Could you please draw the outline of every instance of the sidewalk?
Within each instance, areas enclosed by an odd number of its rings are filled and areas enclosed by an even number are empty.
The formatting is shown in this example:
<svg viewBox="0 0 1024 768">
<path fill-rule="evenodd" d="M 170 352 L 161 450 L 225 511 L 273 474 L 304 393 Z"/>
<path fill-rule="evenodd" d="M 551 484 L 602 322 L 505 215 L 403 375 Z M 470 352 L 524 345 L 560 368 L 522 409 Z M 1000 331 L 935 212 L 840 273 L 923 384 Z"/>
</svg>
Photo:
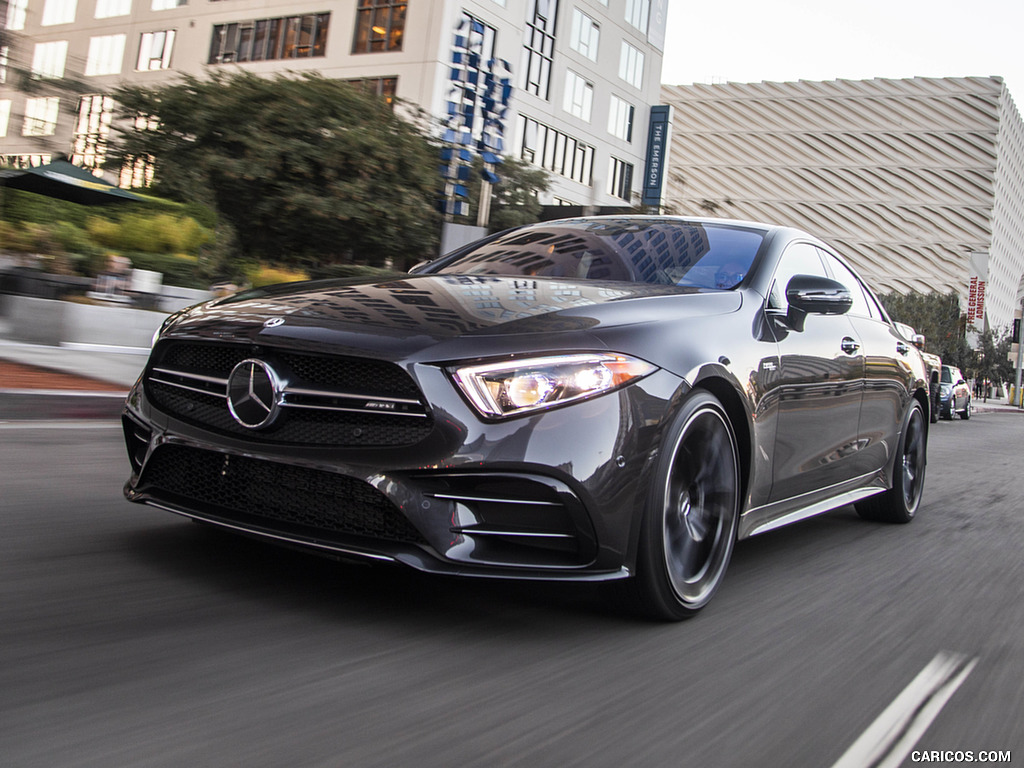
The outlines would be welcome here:
<svg viewBox="0 0 1024 768">
<path fill-rule="evenodd" d="M 0 420 L 77 419 L 115 419 L 119 417 L 127 392 L 145 365 L 148 349 L 103 347 L 98 345 L 69 345 L 54 347 L 22 343 L 0 338 Z"/>
</svg>

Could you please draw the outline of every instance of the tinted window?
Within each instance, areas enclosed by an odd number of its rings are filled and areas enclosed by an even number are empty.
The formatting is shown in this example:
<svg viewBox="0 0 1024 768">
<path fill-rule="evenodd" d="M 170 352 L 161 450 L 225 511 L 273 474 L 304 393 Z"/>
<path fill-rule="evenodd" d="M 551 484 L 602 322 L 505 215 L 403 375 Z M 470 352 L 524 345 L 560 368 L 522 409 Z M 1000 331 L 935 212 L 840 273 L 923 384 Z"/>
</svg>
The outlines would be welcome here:
<svg viewBox="0 0 1024 768">
<path fill-rule="evenodd" d="M 774 309 L 785 310 L 788 306 L 785 296 L 786 287 L 793 276 L 803 274 L 821 277 L 827 277 L 818 249 L 809 243 L 794 243 L 787 248 L 780 261 L 776 271 L 772 288 L 769 295 L 768 307 Z"/>
<path fill-rule="evenodd" d="M 693 285 L 710 288 L 733 288 L 745 277 L 763 240 L 763 233 L 737 227 L 637 219 L 609 219 L 554 222 L 513 231 L 475 248 L 438 268 L 438 273 L 558 277 L 578 279 L 623 281 L 665 285 Z"/>
<path fill-rule="evenodd" d="M 835 257 L 826 252 L 825 257 L 834 275 L 834 279 L 846 286 L 850 290 L 853 300 L 853 304 L 849 312 L 851 314 L 865 316 L 871 316 L 868 302 L 863 287 L 853 272 Z"/>
</svg>

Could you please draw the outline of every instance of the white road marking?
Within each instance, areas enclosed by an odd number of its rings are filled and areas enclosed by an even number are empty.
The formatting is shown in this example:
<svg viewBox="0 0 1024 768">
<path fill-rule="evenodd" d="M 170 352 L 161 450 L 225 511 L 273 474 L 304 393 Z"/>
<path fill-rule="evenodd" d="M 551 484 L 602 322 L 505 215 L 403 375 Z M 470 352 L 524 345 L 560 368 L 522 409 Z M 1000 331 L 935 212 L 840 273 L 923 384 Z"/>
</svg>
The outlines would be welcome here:
<svg viewBox="0 0 1024 768">
<path fill-rule="evenodd" d="M 978 660 L 962 654 L 941 651 L 881 714 L 831 768 L 898 768 L 953 694 L 973 669 Z"/>
</svg>

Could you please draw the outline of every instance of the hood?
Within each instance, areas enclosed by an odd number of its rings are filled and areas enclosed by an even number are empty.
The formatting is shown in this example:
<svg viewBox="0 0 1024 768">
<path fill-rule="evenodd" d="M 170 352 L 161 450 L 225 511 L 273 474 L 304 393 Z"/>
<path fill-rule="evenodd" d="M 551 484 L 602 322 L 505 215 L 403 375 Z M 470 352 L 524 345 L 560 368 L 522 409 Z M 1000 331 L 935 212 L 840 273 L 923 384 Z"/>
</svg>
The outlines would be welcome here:
<svg viewBox="0 0 1024 768">
<path fill-rule="evenodd" d="M 167 330 L 165 335 L 239 340 L 260 343 L 370 350 L 390 358 L 458 339 L 464 344 L 469 338 L 487 339 L 558 334 L 564 343 L 565 334 L 598 332 L 602 328 L 736 311 L 742 298 L 733 292 L 630 283 L 494 276 L 412 275 L 400 279 L 371 283 L 337 280 L 279 285 L 248 291 L 184 311 Z"/>
</svg>

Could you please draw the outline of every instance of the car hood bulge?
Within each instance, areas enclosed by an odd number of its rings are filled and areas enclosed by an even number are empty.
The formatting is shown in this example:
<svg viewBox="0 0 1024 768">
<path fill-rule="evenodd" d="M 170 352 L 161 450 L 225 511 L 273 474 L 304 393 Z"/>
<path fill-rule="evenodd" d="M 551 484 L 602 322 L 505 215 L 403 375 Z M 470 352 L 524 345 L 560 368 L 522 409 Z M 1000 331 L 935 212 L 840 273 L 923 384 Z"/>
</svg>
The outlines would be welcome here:
<svg viewBox="0 0 1024 768">
<path fill-rule="evenodd" d="M 603 328 L 718 314 L 737 310 L 741 298 L 736 293 L 633 283 L 586 281 L 525 277 L 431 275 L 405 277 L 384 282 L 320 281 L 258 289 L 198 306 L 182 314 L 169 330 L 171 335 L 239 340 L 270 344 L 323 345 L 338 349 L 373 350 L 373 355 L 395 359 L 454 340 L 534 337 L 598 333 Z"/>
</svg>

